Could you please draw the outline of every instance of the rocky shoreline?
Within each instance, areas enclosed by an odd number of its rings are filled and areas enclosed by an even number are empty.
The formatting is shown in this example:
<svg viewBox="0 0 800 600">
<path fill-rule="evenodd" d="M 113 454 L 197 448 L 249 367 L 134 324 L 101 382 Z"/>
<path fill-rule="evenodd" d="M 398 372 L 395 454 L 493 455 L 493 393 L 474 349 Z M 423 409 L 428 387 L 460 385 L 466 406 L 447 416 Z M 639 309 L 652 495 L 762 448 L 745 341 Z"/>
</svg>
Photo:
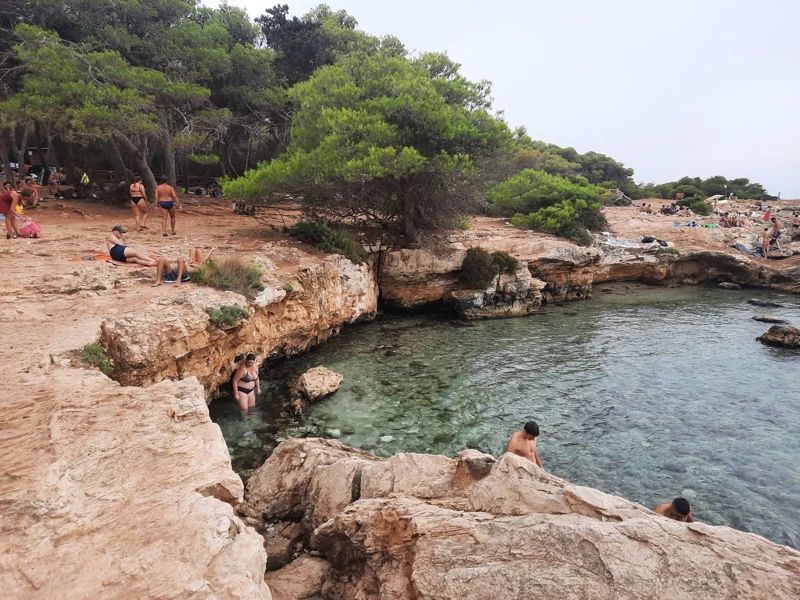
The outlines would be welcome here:
<svg viewBox="0 0 800 600">
<path fill-rule="evenodd" d="M 381 459 L 347 449 L 328 473 L 340 472 L 344 479 L 303 488 L 307 458 L 292 443 L 275 452 L 278 458 L 293 448 L 295 468 L 280 485 L 301 495 L 313 490 L 313 513 L 305 514 L 306 501 L 285 503 L 290 516 L 265 516 L 254 479 L 250 484 L 242 520 L 237 512 L 243 497 L 241 479 L 234 473 L 220 429 L 209 420 L 207 404 L 214 389 L 228 382 L 238 354 L 256 350 L 260 360 L 299 353 L 337 334 L 345 324 L 373 319 L 380 304 L 405 308 L 444 306 L 463 319 L 527 315 L 550 303 L 586 299 L 597 282 L 638 281 L 653 284 L 730 283 L 797 293 L 800 289 L 800 267 L 795 260 L 763 262 L 731 251 L 684 248 L 675 253 L 646 249 L 581 248 L 551 237 L 510 228 L 501 235 L 495 231 L 461 234 L 436 252 L 424 249 L 394 250 L 359 267 L 336 255 L 325 256 L 282 242 L 267 244 L 250 257 L 267 269 L 264 291 L 252 303 L 233 293 L 189 287 L 185 293 L 163 294 L 144 310 L 116 310 L 101 322 L 99 339 L 114 362 L 113 381 L 96 371 L 79 368 L 66 350 L 72 338 L 55 339 L 36 353 L 36 364 L 13 369 L 18 385 L 2 416 L 4 436 L 14 449 L 5 456 L 0 499 L 3 503 L 0 584 L 12 598 L 32 599 L 102 597 L 271 598 L 263 577 L 267 559 L 263 540 L 248 523 L 269 534 L 288 534 L 282 555 L 298 559 L 267 577 L 281 599 L 291 586 L 287 576 L 319 582 L 328 598 L 372 597 L 376 589 L 386 598 L 487 597 L 508 581 L 518 593 L 534 584 L 552 597 L 584 597 L 597 589 L 609 597 L 670 597 L 669 587 L 717 598 L 750 585 L 763 596 L 780 598 L 798 579 L 796 553 L 753 535 L 702 526 L 678 530 L 635 505 L 582 487 L 577 493 L 591 496 L 592 515 L 583 514 L 585 503 L 564 495 L 570 484 L 502 458 L 467 455 L 455 461 L 444 457 Z M 464 253 L 471 245 L 508 252 L 520 261 L 517 273 L 501 276 L 486 290 L 465 290 L 459 272 Z M 79 289 L 79 301 L 104 307 L 103 294 L 116 298 L 120 289 L 147 299 L 134 270 L 110 272 L 77 262 L 72 275 L 63 275 L 66 300 L 77 282 L 104 276 L 102 289 Z M 705 540 L 698 570 L 682 562 L 668 563 L 653 549 L 650 575 L 635 565 L 617 564 L 598 550 L 607 542 L 624 550 L 618 557 L 668 543 L 676 553 Z M 503 471 L 507 485 L 531 485 L 560 507 L 551 514 L 527 506 L 528 487 L 496 505 L 488 493 L 479 503 L 476 494 Z M 404 465 L 410 475 L 399 488 L 386 477 L 372 496 L 364 495 L 363 480 L 347 479 L 365 464 Z M 559 558 L 575 568 L 566 570 L 537 551 L 560 526 L 578 520 Z M 206 310 L 226 303 L 244 307 L 251 317 L 225 329 L 212 327 Z M 598 506 L 639 516 L 618 520 L 598 511 Z M 562 581 L 572 596 L 556 594 L 546 581 Z M 443 470 L 431 480 L 419 464 L 437 465 Z M 530 579 L 531 564 L 551 579 Z M 646 534 L 625 524 L 642 518 Z M 337 507 L 333 513 L 318 509 L 326 504 Z M 541 541 L 532 551 L 526 546 L 532 539 Z M 689 569 L 682 580 L 674 569 Z M 495 556 L 511 555 L 503 565 Z M 520 526 L 528 538 L 515 537 Z"/>
<path fill-rule="evenodd" d="M 298 439 L 285 441 L 250 479 L 242 512 L 259 531 L 285 531 L 299 558 L 268 576 L 270 583 L 284 594 L 275 598 L 301 598 L 319 593 L 329 599 L 384 598 L 415 600 L 424 598 L 515 599 L 530 593 L 545 599 L 624 598 L 729 598 L 743 596 L 762 598 L 794 598 L 800 582 L 800 552 L 730 528 L 674 522 L 624 499 L 570 483 L 543 471 L 531 462 L 509 453 L 497 459 L 474 450 L 464 450 L 455 460 L 442 456 L 403 453 L 384 460 L 329 439 Z"/>
</svg>

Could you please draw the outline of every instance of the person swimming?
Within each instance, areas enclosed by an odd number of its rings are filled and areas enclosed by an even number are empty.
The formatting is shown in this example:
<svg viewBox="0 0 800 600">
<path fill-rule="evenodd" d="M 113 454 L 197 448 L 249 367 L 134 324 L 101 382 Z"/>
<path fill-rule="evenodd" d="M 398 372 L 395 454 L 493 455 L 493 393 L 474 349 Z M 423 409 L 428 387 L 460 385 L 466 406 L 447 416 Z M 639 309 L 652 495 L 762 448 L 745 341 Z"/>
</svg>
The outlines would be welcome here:
<svg viewBox="0 0 800 600">
<path fill-rule="evenodd" d="M 653 508 L 653 511 L 660 515 L 682 522 L 693 523 L 694 521 L 691 511 L 691 507 L 689 502 L 685 499 L 680 497 L 675 499 L 670 503 L 660 504 Z"/>
<path fill-rule="evenodd" d="M 255 366 L 256 355 L 252 354 L 248 354 L 245 359 L 244 363 L 238 367 L 234 374 L 232 381 L 234 396 L 239 404 L 242 416 L 246 416 L 249 409 L 255 406 L 256 400 L 256 391 L 260 396 L 261 392 L 258 372 Z"/>
</svg>

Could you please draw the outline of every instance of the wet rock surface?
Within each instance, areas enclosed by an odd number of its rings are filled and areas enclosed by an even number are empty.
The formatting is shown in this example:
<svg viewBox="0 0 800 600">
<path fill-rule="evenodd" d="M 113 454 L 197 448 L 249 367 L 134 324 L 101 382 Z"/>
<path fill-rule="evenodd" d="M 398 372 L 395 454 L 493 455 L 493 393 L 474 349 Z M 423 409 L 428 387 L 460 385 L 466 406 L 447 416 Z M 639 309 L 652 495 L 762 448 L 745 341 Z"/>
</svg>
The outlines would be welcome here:
<svg viewBox="0 0 800 600">
<path fill-rule="evenodd" d="M 768 323 L 781 324 L 785 324 L 788 322 L 781 317 L 773 315 L 762 314 L 758 315 L 752 316 L 753 320 Z"/>
<path fill-rule="evenodd" d="M 800 348 L 800 329 L 794 327 L 782 325 L 774 325 L 767 332 L 757 338 L 761 342 L 768 345 L 790 348 Z"/>
<path fill-rule="evenodd" d="M 664 518 L 635 503 L 553 477 L 521 457 L 507 454 L 497 459 L 468 450 L 455 459 L 432 455 L 400 454 L 384 460 L 329 440 L 307 439 L 283 442 L 249 481 L 244 511 L 269 521 L 290 518 L 301 525 L 309 548 L 322 553 L 330 566 L 323 578 L 322 597 L 340 599 L 381 597 L 413 600 L 425 598 L 516 599 L 534 588 L 539 598 L 728 598 L 741 596 L 783 599 L 795 598 L 800 579 L 800 553 L 753 535 L 722 527 L 681 523 Z M 291 563 L 272 576 L 292 568 Z"/>
</svg>

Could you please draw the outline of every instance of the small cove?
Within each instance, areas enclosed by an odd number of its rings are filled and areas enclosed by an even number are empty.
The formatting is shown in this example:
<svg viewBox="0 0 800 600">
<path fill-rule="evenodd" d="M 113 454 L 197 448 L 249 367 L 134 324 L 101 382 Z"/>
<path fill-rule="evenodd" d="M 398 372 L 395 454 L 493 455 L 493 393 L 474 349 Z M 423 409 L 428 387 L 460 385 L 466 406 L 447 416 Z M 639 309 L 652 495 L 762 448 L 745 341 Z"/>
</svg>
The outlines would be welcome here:
<svg viewBox="0 0 800 600">
<path fill-rule="evenodd" d="M 593 300 L 554 306 L 533 317 L 475 322 L 474 327 L 457 327 L 437 315 L 386 316 L 375 322 L 344 329 L 341 335 L 304 355 L 270 365 L 262 373 L 263 393 L 254 412 L 243 420 L 234 401 L 223 396 L 209 407 L 227 439 L 235 469 L 246 477 L 265 460 L 277 440 L 298 435 L 323 435 L 386 457 L 401 451 L 453 454 L 468 446 L 497 456 L 504 451 L 508 436 L 529 418 L 538 421 L 542 431 L 538 449 L 546 470 L 575 483 L 590 486 L 651 506 L 682 494 L 691 501 L 698 520 L 756 533 L 796 548 L 800 540 L 800 400 L 799 353 L 766 347 L 754 339 L 770 326 L 751 319 L 757 313 L 781 314 L 795 326 L 800 325 L 798 298 L 750 291 L 724 291 L 713 288 L 656 289 L 596 286 Z M 309 368 L 322 364 L 344 375 L 343 387 L 333 396 L 312 405 L 309 420 L 301 424 L 279 416 L 275 408 L 287 382 Z M 781 301 L 787 308 L 767 309 L 746 304 L 750 296 Z"/>
</svg>

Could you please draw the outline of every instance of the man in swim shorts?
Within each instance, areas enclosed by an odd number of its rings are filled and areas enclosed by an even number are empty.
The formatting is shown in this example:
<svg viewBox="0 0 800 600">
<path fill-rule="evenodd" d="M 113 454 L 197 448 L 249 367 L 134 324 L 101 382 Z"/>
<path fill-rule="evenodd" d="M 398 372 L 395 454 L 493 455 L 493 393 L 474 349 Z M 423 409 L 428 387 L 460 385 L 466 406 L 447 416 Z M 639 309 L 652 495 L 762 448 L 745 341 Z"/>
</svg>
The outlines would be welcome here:
<svg viewBox="0 0 800 600">
<path fill-rule="evenodd" d="M 782 233 L 782 225 L 780 221 L 775 217 L 773 217 L 770 219 L 773 225 L 773 229 L 771 235 L 773 242 L 778 250 L 780 250 L 778 240 Z"/>
<path fill-rule="evenodd" d="M 107 245 L 111 259 L 117 262 L 135 264 L 150 267 L 157 267 L 157 261 L 125 245 L 124 235 L 127 231 L 120 226 L 114 226 L 111 232 L 107 238 Z"/>
<path fill-rule="evenodd" d="M 511 437 L 506 451 L 526 458 L 534 463 L 538 466 L 543 469 L 543 467 L 537 451 L 537 442 L 539 434 L 539 428 L 537 422 L 531 421 L 525 424 L 522 430 L 515 432 Z"/>
<path fill-rule="evenodd" d="M 157 187 L 155 193 L 155 200 L 162 213 L 162 230 L 163 236 L 167 237 L 168 235 L 166 227 L 168 215 L 170 217 L 171 225 L 171 234 L 176 235 L 175 229 L 176 219 L 176 215 L 174 205 L 178 203 L 178 209 L 182 211 L 182 205 L 173 187 L 169 185 L 167 175 L 161 177 L 161 182 Z"/>
<path fill-rule="evenodd" d="M 159 258 L 157 262 L 157 269 L 155 281 L 152 285 L 154 287 L 159 286 L 163 283 L 175 283 L 178 287 L 183 282 L 189 281 L 189 274 L 207 261 L 215 249 L 213 248 L 205 257 L 201 248 L 192 248 L 189 255 L 189 259 L 188 264 L 182 256 L 177 259 L 177 268 L 173 268 L 172 264 L 165 258 Z"/>
<path fill-rule="evenodd" d="M 685 499 L 680 497 L 675 499 L 670 503 L 666 503 L 658 505 L 652 510 L 660 515 L 682 522 L 693 523 L 694 521 L 691 511 L 690 503 Z"/>
</svg>

